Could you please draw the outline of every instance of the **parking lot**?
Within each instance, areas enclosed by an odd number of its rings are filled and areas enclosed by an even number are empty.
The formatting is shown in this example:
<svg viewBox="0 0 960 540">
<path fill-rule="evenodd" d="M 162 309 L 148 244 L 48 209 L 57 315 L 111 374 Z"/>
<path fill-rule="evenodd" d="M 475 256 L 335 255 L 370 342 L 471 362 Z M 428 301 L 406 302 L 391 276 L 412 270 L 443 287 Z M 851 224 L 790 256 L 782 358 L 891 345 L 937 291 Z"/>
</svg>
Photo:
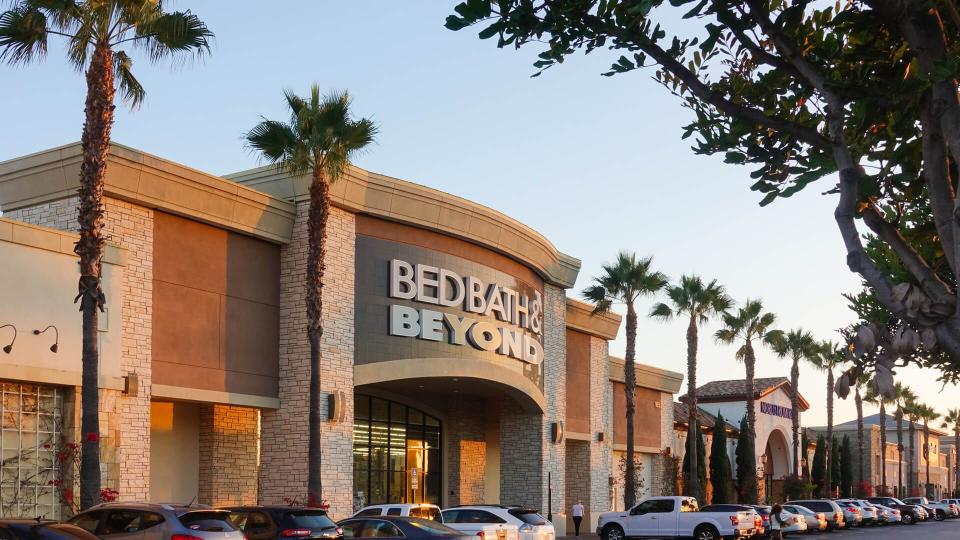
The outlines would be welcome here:
<svg viewBox="0 0 960 540">
<path fill-rule="evenodd" d="M 936 522 L 930 521 L 911 526 L 904 525 L 855 528 L 839 532 L 789 535 L 789 538 L 797 539 L 864 540 L 899 540 L 907 538 L 921 538 L 925 540 L 955 540 L 960 538 L 960 520 L 949 520 L 942 522 Z"/>
</svg>

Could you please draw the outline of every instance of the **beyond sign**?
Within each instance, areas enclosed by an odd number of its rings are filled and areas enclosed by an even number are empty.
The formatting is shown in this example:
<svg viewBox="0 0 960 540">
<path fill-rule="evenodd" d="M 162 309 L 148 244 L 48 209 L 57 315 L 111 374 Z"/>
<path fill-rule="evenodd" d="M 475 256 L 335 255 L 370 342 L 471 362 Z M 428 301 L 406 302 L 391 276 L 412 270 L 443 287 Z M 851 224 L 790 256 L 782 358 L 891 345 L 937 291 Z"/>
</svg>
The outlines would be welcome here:
<svg viewBox="0 0 960 540">
<path fill-rule="evenodd" d="M 783 406 L 776 405 L 764 402 L 760 402 L 760 412 L 769 415 L 792 419 L 792 408 Z"/>
<path fill-rule="evenodd" d="M 394 336 L 418 338 L 431 341 L 446 341 L 454 345 L 469 345 L 481 351 L 489 351 L 535 365 L 543 362 L 543 349 L 541 344 L 543 308 L 542 295 L 538 292 L 531 298 L 512 289 L 495 283 L 486 283 L 472 276 L 462 276 L 450 270 L 422 264 L 415 265 L 394 258 L 390 262 L 390 280 L 389 297 L 449 308 L 454 308 L 465 315 L 425 308 L 421 309 L 397 304 L 389 305 L 389 333 Z M 495 317 L 499 324 L 473 318 L 470 314 Z"/>
</svg>

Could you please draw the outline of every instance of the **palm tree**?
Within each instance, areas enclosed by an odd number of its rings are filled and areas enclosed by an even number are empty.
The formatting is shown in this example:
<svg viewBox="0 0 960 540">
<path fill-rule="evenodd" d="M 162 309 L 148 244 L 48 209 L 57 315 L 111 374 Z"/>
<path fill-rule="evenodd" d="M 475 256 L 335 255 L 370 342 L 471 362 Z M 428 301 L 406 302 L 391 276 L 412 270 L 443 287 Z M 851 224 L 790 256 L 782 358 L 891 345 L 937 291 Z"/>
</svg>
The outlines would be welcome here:
<svg viewBox="0 0 960 540">
<path fill-rule="evenodd" d="M 800 477 L 799 459 L 800 455 L 800 433 L 799 410 L 799 365 L 801 360 L 809 360 L 817 355 L 816 343 L 812 334 L 801 329 L 795 329 L 787 332 L 783 339 L 778 340 L 774 346 L 774 350 L 780 358 L 788 357 L 792 360 L 791 375 L 791 383 L 792 389 L 791 393 L 793 444 L 793 475 Z"/>
<path fill-rule="evenodd" d="M 674 317 L 686 316 L 689 320 L 686 335 L 687 342 L 688 406 L 689 413 L 688 422 L 688 433 L 693 434 L 699 433 L 696 415 L 697 410 L 696 377 L 699 324 L 706 324 L 712 316 L 724 313 L 733 306 L 733 300 L 725 293 L 725 288 L 714 280 L 705 285 L 699 276 L 689 276 L 683 275 L 677 285 L 669 286 L 666 290 L 670 303 L 657 303 L 651 311 L 651 316 L 667 322 Z M 690 485 L 686 492 L 692 496 L 698 496 L 703 486 L 698 486 L 696 438 L 691 435 L 688 439 L 689 471 Z"/>
<path fill-rule="evenodd" d="M 943 416 L 943 421 L 940 428 L 947 429 L 952 429 L 954 436 L 954 457 L 953 464 L 955 476 L 954 486 L 954 490 L 960 489 L 960 467 L 958 467 L 957 459 L 960 457 L 960 408 L 956 409 L 949 409 L 947 413 Z"/>
<path fill-rule="evenodd" d="M 896 383 L 894 389 L 894 394 L 893 399 L 896 406 L 895 413 L 895 417 L 897 425 L 898 453 L 898 497 L 903 497 L 904 490 L 903 479 L 903 454 L 904 450 L 903 439 L 903 429 L 904 409 L 908 401 L 916 399 L 916 397 L 910 388 L 900 383 Z"/>
<path fill-rule="evenodd" d="M 748 300 L 734 313 L 724 313 L 723 318 L 723 327 L 715 333 L 716 340 L 730 345 L 737 341 L 742 343 L 734 355 L 737 359 L 744 362 L 746 371 L 747 421 L 751 446 L 756 449 L 755 370 L 756 358 L 753 344 L 772 346 L 779 340 L 783 339 L 782 331 L 772 329 L 777 317 L 772 313 L 764 312 L 761 300 Z M 749 475 L 753 482 L 745 491 L 751 495 L 756 493 L 756 475 Z"/>
<path fill-rule="evenodd" d="M 12 64 L 26 64 L 45 57 L 51 35 L 66 39 L 68 61 L 79 71 L 85 71 L 87 87 L 84 122 L 81 140 L 83 158 L 80 170 L 79 206 L 78 214 L 79 238 L 74 249 L 79 258 L 79 299 L 82 316 L 82 355 L 81 430 L 83 434 L 80 471 L 80 508 L 87 509 L 100 501 L 98 350 L 98 310 L 103 311 L 105 299 L 101 286 L 101 261 L 105 247 L 103 193 L 107 157 L 109 152 L 117 86 L 123 99 L 135 108 L 144 100 L 145 90 L 132 73 L 132 59 L 124 49 L 138 47 L 146 51 L 151 62 L 173 55 L 200 55 L 208 51 L 213 35 L 204 23 L 190 12 L 164 12 L 162 3 L 148 0 L 108 1 L 101 2 L 17 0 L 0 17 L 0 60 Z"/>
<path fill-rule="evenodd" d="M 915 470 L 915 460 L 916 422 L 918 421 L 921 404 L 914 398 L 906 400 L 903 410 L 908 419 L 909 452 L 908 459 L 908 492 L 910 496 L 914 496 L 916 485 L 916 480 L 914 476 Z"/>
<path fill-rule="evenodd" d="M 918 412 L 918 416 L 923 422 L 923 428 L 924 442 L 923 453 L 925 464 L 926 483 L 925 484 L 925 495 L 932 498 L 932 487 L 930 481 L 930 448 L 929 444 L 930 432 L 929 422 L 938 420 L 941 415 L 934 410 L 931 406 L 924 404 L 920 404 Z"/>
<path fill-rule="evenodd" d="M 312 84 L 310 97 L 302 98 L 288 90 L 283 93 L 290 113 L 289 123 L 264 119 L 246 134 L 246 144 L 269 162 L 293 176 L 310 174 L 308 225 L 308 255 L 306 277 L 306 295 L 307 333 L 310 345 L 310 387 L 308 467 L 308 500 L 313 506 L 322 502 L 321 399 L 321 376 L 320 341 L 323 333 L 322 318 L 322 289 L 324 282 L 327 228 L 330 208 L 329 188 L 347 171 L 354 156 L 374 141 L 378 127 L 367 118 L 353 120 L 350 109 L 351 100 L 347 92 L 332 92 L 322 97 L 318 84 Z"/>
<path fill-rule="evenodd" d="M 819 353 L 809 360 L 812 365 L 819 370 L 826 372 L 827 376 L 826 380 L 827 428 L 827 443 L 825 447 L 826 458 L 825 483 L 828 490 L 832 492 L 833 488 L 832 467 L 828 465 L 832 463 L 833 437 L 834 387 L 834 370 L 845 361 L 845 349 L 834 342 L 828 341 L 821 341 L 817 347 Z"/>
<path fill-rule="evenodd" d="M 894 395 L 890 397 L 885 397 L 882 393 L 877 391 L 876 385 L 870 385 L 867 390 L 863 399 L 867 402 L 878 406 L 880 418 L 880 429 L 881 464 L 881 482 L 884 492 L 887 490 L 886 465 L 887 432 L 886 417 L 886 405 L 895 403 L 896 399 L 896 384 L 894 390 Z M 877 496 L 885 496 L 886 493 L 878 493 Z"/>
<path fill-rule="evenodd" d="M 652 257 L 639 258 L 633 253 L 621 251 L 614 263 L 602 265 L 602 274 L 594 279 L 594 284 L 584 290 L 583 297 L 594 304 L 593 314 L 608 312 L 615 303 L 625 304 L 627 309 L 626 324 L 626 344 L 624 372 L 626 407 L 626 450 L 624 504 L 626 508 L 633 508 L 636 496 L 634 450 L 634 428 L 636 375 L 635 371 L 636 339 L 638 321 L 635 303 L 639 297 L 654 294 L 666 287 L 668 280 L 664 274 L 652 270 Z"/>
<path fill-rule="evenodd" d="M 864 450 L 865 445 L 864 436 L 863 396 L 861 391 L 870 381 L 869 376 L 865 373 L 861 373 L 854 382 L 854 393 L 857 418 L 858 470 L 857 484 L 858 490 L 864 479 L 864 465 L 865 467 Z M 855 496 L 863 496 L 861 493 Z"/>
</svg>

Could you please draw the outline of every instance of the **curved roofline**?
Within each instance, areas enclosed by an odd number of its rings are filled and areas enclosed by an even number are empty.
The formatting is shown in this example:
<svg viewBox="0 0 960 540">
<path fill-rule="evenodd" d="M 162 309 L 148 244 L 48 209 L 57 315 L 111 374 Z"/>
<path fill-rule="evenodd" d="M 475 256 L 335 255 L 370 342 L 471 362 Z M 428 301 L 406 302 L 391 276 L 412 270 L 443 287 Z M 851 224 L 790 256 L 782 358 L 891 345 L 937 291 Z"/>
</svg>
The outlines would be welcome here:
<svg viewBox="0 0 960 540">
<path fill-rule="evenodd" d="M 331 198 L 334 205 L 348 211 L 417 226 L 460 238 L 494 250 L 521 262 L 532 268 L 548 282 L 566 288 L 573 287 L 580 269 L 581 260 L 561 252 L 544 236 L 520 222 L 494 209 L 436 189 L 351 166 L 343 177 L 331 186 Z M 283 200 L 298 202 L 308 200 L 309 175 L 293 177 L 272 165 L 268 165 L 223 176 L 228 179 Z"/>
</svg>

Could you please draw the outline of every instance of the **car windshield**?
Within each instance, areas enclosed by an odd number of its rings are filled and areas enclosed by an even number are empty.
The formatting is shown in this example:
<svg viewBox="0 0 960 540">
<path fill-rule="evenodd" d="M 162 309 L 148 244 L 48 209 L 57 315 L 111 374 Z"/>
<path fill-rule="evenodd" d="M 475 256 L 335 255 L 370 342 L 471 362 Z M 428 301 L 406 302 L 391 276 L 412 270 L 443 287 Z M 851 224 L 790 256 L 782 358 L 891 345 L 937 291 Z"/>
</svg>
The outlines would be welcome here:
<svg viewBox="0 0 960 540">
<path fill-rule="evenodd" d="M 536 510 L 528 509 L 510 509 L 509 513 L 527 524 L 536 526 L 545 525 L 547 521 Z"/>
<path fill-rule="evenodd" d="M 428 520 L 439 521 L 441 520 L 441 514 L 439 508 L 434 506 L 425 505 L 421 506 L 415 506 L 411 508 L 409 513 L 410 517 L 428 519 Z"/>
<path fill-rule="evenodd" d="M 186 527 L 192 530 L 210 532 L 231 532 L 235 530 L 233 526 L 229 524 L 229 513 L 225 511 L 189 511 L 178 516 L 181 523 Z"/>
<path fill-rule="evenodd" d="M 412 526 L 423 532 L 426 536 L 459 536 L 463 534 L 462 532 L 442 524 L 432 519 L 410 518 L 407 522 Z"/>
<path fill-rule="evenodd" d="M 302 528 L 315 530 L 320 529 L 336 528 L 336 524 L 327 516 L 325 512 L 318 510 L 299 510 L 286 513 L 286 518 L 293 522 L 295 528 Z"/>
</svg>

